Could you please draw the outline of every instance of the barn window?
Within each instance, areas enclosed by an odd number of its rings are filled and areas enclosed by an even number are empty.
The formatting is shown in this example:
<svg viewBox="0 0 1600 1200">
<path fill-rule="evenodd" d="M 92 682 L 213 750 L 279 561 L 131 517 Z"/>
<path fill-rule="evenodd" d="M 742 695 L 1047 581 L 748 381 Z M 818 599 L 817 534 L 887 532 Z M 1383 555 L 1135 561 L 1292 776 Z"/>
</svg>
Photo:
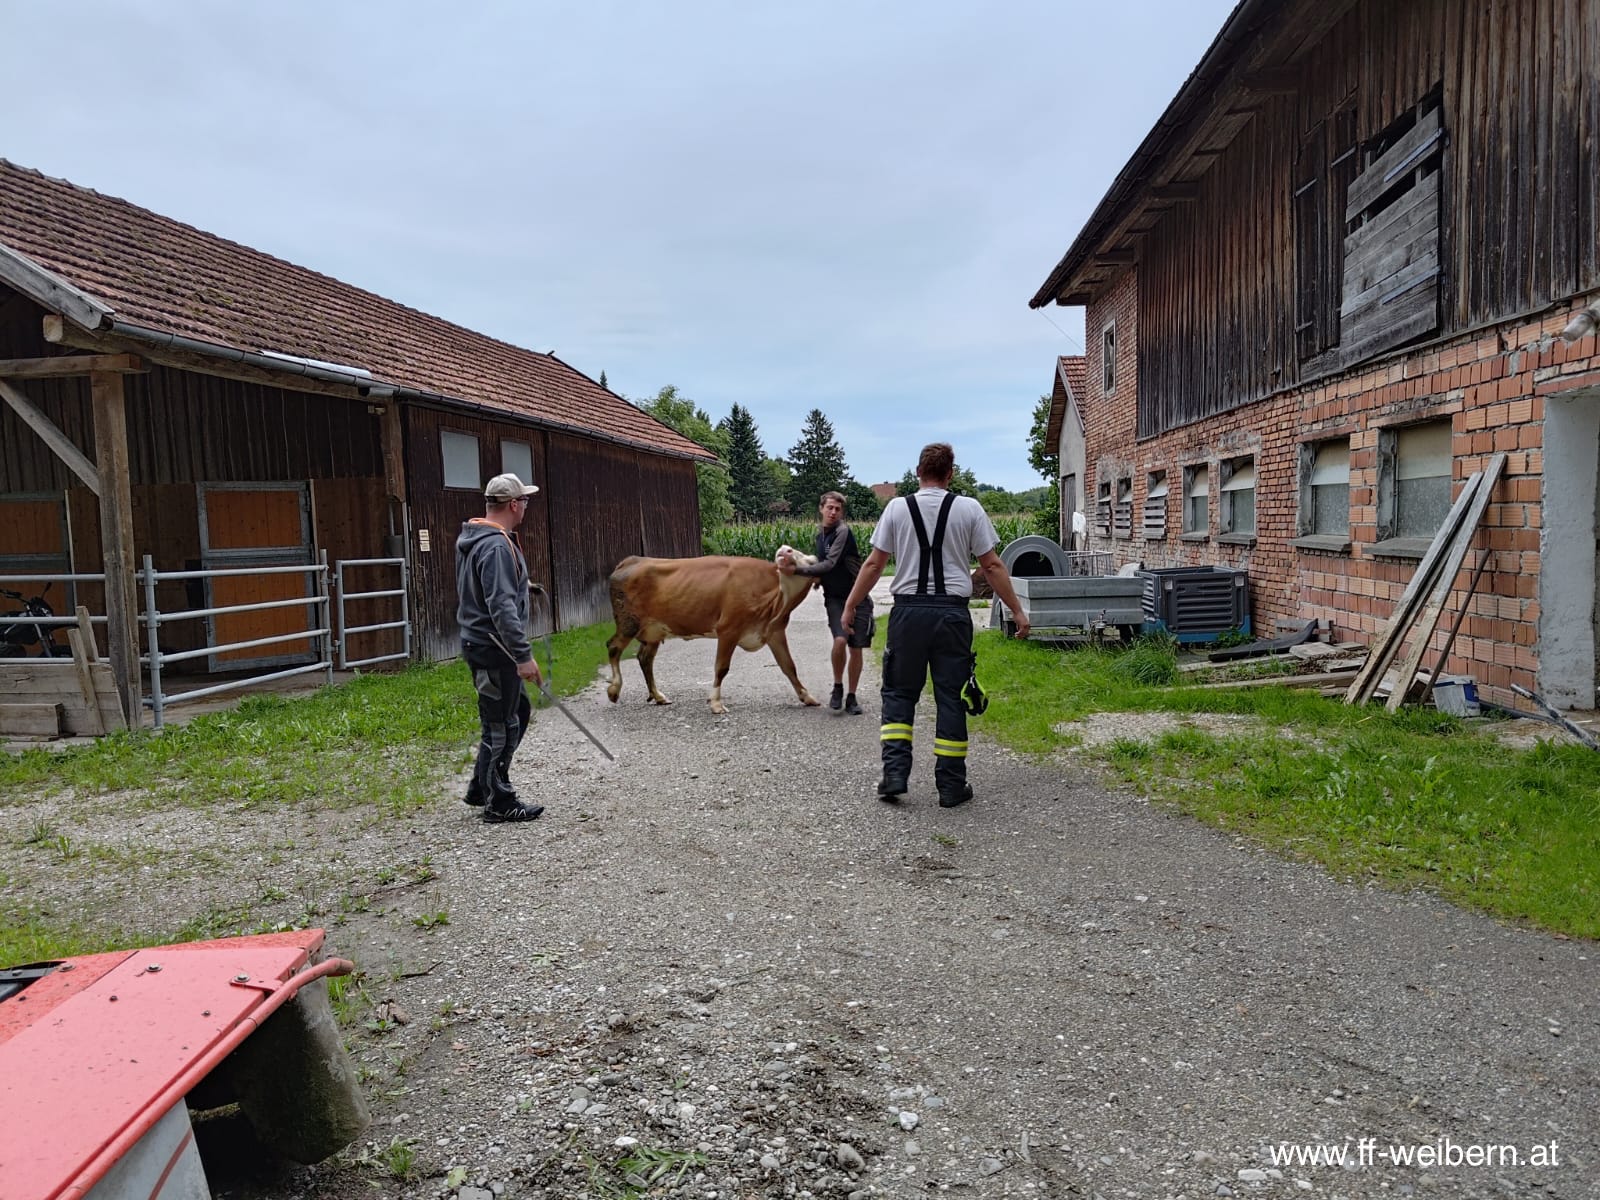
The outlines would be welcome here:
<svg viewBox="0 0 1600 1200">
<path fill-rule="evenodd" d="M 1166 499 L 1169 493 L 1166 471 L 1151 471 L 1147 477 L 1147 493 L 1143 508 L 1142 519 L 1143 536 L 1148 540 L 1160 540 L 1165 538 L 1167 517 Z"/>
<path fill-rule="evenodd" d="M 1349 533 L 1349 471 L 1350 439 L 1346 437 L 1302 444 L 1300 448 L 1298 531 L 1299 537 L 1314 539 L 1309 548 L 1347 549 Z"/>
<path fill-rule="evenodd" d="M 1452 422 L 1448 418 L 1415 425 L 1380 430 L 1378 448 L 1378 543 L 1373 548 L 1375 552 L 1421 555 L 1440 527 L 1451 506 L 1452 478 Z"/>
<path fill-rule="evenodd" d="M 1201 463 L 1184 467 L 1184 500 L 1183 535 L 1192 538 L 1205 537 L 1209 532 L 1209 472 L 1206 464 Z"/>
<path fill-rule="evenodd" d="M 1292 186 L 1296 284 L 1295 331 L 1298 357 L 1303 363 L 1339 344 L 1347 194 L 1357 166 L 1355 106 L 1349 103 L 1313 126 L 1301 141 L 1296 158 Z"/>
<path fill-rule="evenodd" d="M 531 447 L 528 443 L 517 441 L 501 441 L 502 472 L 514 474 L 525 484 L 534 483 L 533 472 L 533 461 Z"/>
<path fill-rule="evenodd" d="M 441 449 L 443 464 L 443 482 L 445 487 L 478 490 L 483 486 L 478 451 L 478 440 L 475 436 L 445 429 L 441 434 Z"/>
<path fill-rule="evenodd" d="M 1098 483 L 1096 505 L 1096 530 L 1099 536 L 1110 538 L 1112 528 L 1112 481 L 1106 480 Z"/>
<path fill-rule="evenodd" d="M 1349 186 L 1344 219 L 1343 300 L 1340 333 L 1342 366 L 1352 364 L 1436 330 L 1439 324 L 1441 173 L 1444 139 L 1439 89 L 1398 119 L 1364 147 L 1362 170 Z"/>
<path fill-rule="evenodd" d="M 1102 339 L 1103 393 L 1108 395 L 1113 392 L 1116 384 L 1116 356 L 1117 346 L 1115 321 L 1104 327 Z"/>
<path fill-rule="evenodd" d="M 1133 487 L 1131 474 L 1118 477 L 1116 484 L 1116 502 L 1113 515 L 1115 537 L 1121 538 L 1131 538 L 1133 527 L 1132 517 L 1133 505 L 1132 501 Z"/>
<path fill-rule="evenodd" d="M 1255 462 L 1254 457 L 1246 456 L 1223 461 L 1220 466 L 1220 521 L 1223 540 L 1253 540 L 1255 532 L 1256 491 Z"/>
</svg>

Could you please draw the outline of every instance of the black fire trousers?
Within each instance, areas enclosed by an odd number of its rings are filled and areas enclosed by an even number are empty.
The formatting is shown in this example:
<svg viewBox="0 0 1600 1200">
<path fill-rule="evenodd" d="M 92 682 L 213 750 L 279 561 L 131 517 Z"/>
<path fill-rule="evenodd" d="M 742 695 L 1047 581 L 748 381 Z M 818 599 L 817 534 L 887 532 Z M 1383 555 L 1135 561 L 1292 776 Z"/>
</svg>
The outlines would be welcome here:
<svg viewBox="0 0 1600 1200">
<path fill-rule="evenodd" d="M 463 657 L 471 669 L 478 700 L 481 735 L 469 793 L 490 803 L 504 806 L 516 797 L 509 780 L 509 766 L 531 718 L 531 705 L 514 661 L 496 646 L 463 642 Z"/>
<path fill-rule="evenodd" d="M 882 669 L 881 714 L 881 741 L 884 778 L 901 782 L 909 777 L 913 759 L 913 721 L 918 698 L 931 673 L 937 710 L 935 747 L 935 783 L 941 795 L 960 791 L 966 781 L 967 721 L 960 693 L 971 671 L 973 626 L 966 596 L 896 595 L 890 614 Z"/>
</svg>

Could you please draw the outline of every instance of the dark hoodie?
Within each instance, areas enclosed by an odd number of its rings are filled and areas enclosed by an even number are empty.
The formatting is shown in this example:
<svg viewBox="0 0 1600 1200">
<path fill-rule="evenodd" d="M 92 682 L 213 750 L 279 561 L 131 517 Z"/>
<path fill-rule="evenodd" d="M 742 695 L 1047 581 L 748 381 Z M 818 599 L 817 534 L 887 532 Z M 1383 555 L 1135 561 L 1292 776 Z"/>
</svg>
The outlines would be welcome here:
<svg viewBox="0 0 1600 1200">
<path fill-rule="evenodd" d="M 529 617 L 529 581 L 525 558 L 512 537 L 495 524 L 479 517 L 464 523 L 456 545 L 456 572 L 459 601 L 457 617 L 463 641 L 481 646 L 496 645 L 518 664 L 530 661 L 532 654 L 528 635 Z"/>
</svg>

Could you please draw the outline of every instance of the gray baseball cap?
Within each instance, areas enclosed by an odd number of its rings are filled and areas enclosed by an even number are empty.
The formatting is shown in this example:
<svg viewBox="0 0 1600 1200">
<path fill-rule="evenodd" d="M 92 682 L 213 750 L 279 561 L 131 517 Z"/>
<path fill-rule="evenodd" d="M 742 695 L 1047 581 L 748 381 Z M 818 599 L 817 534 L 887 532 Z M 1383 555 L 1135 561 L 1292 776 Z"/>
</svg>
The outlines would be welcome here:
<svg viewBox="0 0 1600 1200">
<path fill-rule="evenodd" d="M 497 476 L 490 480 L 485 487 L 484 494 L 486 499 L 502 502 L 506 502 L 535 494 L 540 490 L 537 486 L 530 484 L 525 485 L 516 474 L 506 473 Z"/>
</svg>

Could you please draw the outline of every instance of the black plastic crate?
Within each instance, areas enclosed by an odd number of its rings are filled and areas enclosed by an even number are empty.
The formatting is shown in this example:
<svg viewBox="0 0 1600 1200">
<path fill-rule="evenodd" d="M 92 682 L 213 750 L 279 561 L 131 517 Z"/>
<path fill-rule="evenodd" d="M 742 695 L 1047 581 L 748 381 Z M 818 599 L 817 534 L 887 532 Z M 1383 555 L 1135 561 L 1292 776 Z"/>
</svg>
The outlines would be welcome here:
<svg viewBox="0 0 1600 1200">
<path fill-rule="evenodd" d="M 1248 574 L 1243 569 L 1207 566 L 1147 570 L 1138 572 L 1143 584 L 1142 603 L 1146 631 L 1166 631 L 1182 642 L 1208 642 L 1231 630 L 1250 633 Z"/>
</svg>

